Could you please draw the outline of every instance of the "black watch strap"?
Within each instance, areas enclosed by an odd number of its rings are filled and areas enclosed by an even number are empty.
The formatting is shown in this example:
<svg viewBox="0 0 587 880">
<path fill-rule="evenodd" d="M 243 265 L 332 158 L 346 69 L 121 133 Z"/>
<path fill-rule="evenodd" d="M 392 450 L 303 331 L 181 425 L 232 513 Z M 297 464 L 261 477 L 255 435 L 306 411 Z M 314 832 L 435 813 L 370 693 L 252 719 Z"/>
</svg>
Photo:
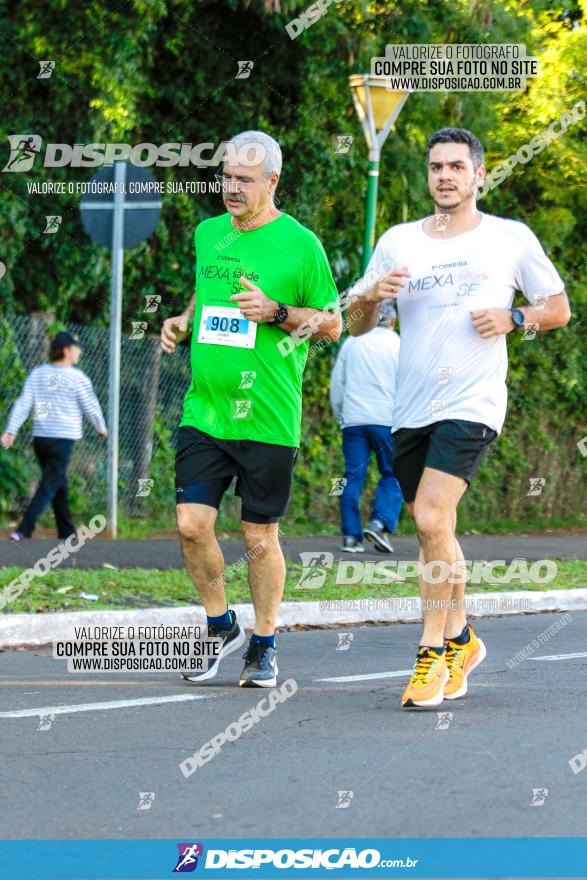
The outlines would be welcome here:
<svg viewBox="0 0 587 880">
<path fill-rule="evenodd" d="M 287 307 L 284 303 L 278 302 L 276 311 L 275 316 L 272 322 L 269 322 L 273 325 L 279 325 L 284 322 L 287 318 L 289 313 Z"/>
</svg>

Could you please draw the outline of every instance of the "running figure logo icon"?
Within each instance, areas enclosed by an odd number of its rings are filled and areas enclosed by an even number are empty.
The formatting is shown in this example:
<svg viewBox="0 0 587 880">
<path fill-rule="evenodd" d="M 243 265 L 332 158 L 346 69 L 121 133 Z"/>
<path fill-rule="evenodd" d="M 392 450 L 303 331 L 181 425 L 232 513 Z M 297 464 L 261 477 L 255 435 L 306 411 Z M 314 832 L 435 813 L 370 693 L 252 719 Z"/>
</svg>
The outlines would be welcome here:
<svg viewBox="0 0 587 880">
<path fill-rule="evenodd" d="M 46 60 L 44 61 L 39 61 L 40 70 L 36 78 L 50 78 L 55 68 L 55 62 L 50 60 Z"/>
<path fill-rule="evenodd" d="M 11 152 L 8 162 L 2 170 L 4 172 L 24 172 L 29 171 L 32 167 L 35 159 L 40 150 L 42 143 L 42 138 L 38 135 L 32 135 L 19 134 L 8 136 Z"/>
<path fill-rule="evenodd" d="M 247 60 L 238 60 L 238 70 L 237 74 L 234 78 L 241 79 L 248 79 L 251 73 L 254 66 L 254 62 Z"/>
<path fill-rule="evenodd" d="M 344 651 L 349 650 L 354 639 L 354 633 L 338 633 L 338 642 L 336 648 L 337 651 Z"/>
<path fill-rule="evenodd" d="M 300 556 L 303 567 L 302 574 L 295 588 L 302 589 L 318 589 L 323 585 L 326 578 L 327 570 L 332 567 L 334 559 L 333 553 L 329 552 L 315 553 L 317 552 L 301 552 Z"/>
<path fill-rule="evenodd" d="M 178 860 L 173 872 L 194 872 L 198 863 L 198 857 L 203 855 L 203 844 L 199 843 L 179 843 L 177 846 L 179 853 Z"/>
<path fill-rule="evenodd" d="M 547 788 L 539 788 L 537 789 L 533 789 L 533 793 L 531 801 L 529 806 L 542 806 L 544 803 L 549 791 Z"/>
<path fill-rule="evenodd" d="M 340 808 L 342 809 L 347 808 L 350 806 L 354 793 L 351 789 L 347 791 L 338 791 L 338 800 L 336 804 L 336 808 Z"/>
</svg>

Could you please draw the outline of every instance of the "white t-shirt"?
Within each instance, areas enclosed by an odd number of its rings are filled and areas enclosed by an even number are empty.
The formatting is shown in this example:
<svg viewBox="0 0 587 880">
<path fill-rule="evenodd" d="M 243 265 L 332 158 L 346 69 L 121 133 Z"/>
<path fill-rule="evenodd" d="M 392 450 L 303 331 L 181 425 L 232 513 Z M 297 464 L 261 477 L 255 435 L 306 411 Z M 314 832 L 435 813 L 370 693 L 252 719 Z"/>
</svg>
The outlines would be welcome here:
<svg viewBox="0 0 587 880">
<path fill-rule="evenodd" d="M 562 293 L 563 282 L 532 231 L 523 223 L 482 213 L 479 225 L 467 233 L 448 239 L 432 238 L 424 232 L 422 220 L 391 227 L 379 240 L 366 273 L 371 287 L 373 279 L 389 272 L 392 265 L 399 269 L 406 265 L 411 275 L 397 297 L 401 342 L 398 381 L 392 429 L 424 426 L 445 419 L 464 419 L 484 424 L 500 433 L 505 418 L 507 403 L 506 375 L 508 361 L 505 335 L 483 340 L 473 326 L 470 311 L 486 308 L 511 308 L 515 289 L 521 291 L 529 302 L 540 307 L 542 298 Z"/>
</svg>

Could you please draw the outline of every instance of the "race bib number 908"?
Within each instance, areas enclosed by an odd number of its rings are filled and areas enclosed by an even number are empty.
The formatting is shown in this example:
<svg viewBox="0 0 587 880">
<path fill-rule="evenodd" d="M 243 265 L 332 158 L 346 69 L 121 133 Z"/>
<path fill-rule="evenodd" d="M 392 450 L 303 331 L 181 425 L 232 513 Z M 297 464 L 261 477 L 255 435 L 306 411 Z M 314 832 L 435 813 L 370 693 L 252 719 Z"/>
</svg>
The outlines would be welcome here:
<svg viewBox="0 0 587 880">
<path fill-rule="evenodd" d="M 239 308 L 203 306 L 198 335 L 198 343 L 233 346 L 253 349 L 255 346 L 257 324 L 244 318 Z"/>
</svg>

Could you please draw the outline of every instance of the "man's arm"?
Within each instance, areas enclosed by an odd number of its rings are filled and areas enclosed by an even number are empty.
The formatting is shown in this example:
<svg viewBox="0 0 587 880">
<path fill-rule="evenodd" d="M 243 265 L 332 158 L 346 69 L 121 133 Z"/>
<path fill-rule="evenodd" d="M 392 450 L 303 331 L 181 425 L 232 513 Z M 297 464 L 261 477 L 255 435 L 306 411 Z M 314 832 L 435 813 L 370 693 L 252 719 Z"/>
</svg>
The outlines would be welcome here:
<svg viewBox="0 0 587 880">
<path fill-rule="evenodd" d="M 328 339 L 333 342 L 338 340 L 342 332 L 342 321 L 340 312 L 293 306 L 288 305 L 288 318 L 278 326 L 287 333 L 293 333 L 303 339 Z M 230 301 L 237 303 L 244 317 L 257 323 L 271 323 L 275 318 L 278 305 L 277 301 L 271 299 L 258 287 L 241 276 L 241 283 L 247 290 L 230 297 Z"/>
<path fill-rule="evenodd" d="M 564 326 L 569 323 L 571 316 L 570 304 L 566 293 L 564 289 L 561 293 L 540 299 L 535 303 L 518 309 L 523 313 L 525 318 L 524 325 L 534 330 L 541 331 L 551 330 Z M 506 334 L 515 329 L 515 325 L 512 318 L 511 310 L 507 309 L 490 308 L 471 312 L 471 316 L 474 327 L 482 338 L 491 338 L 495 336 Z"/>
<path fill-rule="evenodd" d="M 13 443 L 19 429 L 29 416 L 33 403 L 33 386 L 32 373 L 27 378 L 22 393 L 15 402 L 11 410 L 7 427 L 4 433 L 0 439 L 0 444 L 4 448 L 8 449 Z"/>
<path fill-rule="evenodd" d="M 396 298 L 399 291 L 406 283 L 406 279 L 410 277 L 409 268 L 405 266 L 401 269 L 395 269 L 386 274 L 364 292 L 352 297 L 349 303 L 347 325 L 352 336 L 358 336 L 368 332 L 376 327 L 378 322 L 380 303 L 384 300 Z"/>
<path fill-rule="evenodd" d="M 194 292 L 187 307 L 179 316 L 172 317 L 165 320 L 162 327 L 160 340 L 162 349 L 169 354 L 173 353 L 177 344 L 181 343 L 189 334 L 189 324 L 193 317 L 195 311 L 196 297 L 196 290 Z"/>
</svg>

